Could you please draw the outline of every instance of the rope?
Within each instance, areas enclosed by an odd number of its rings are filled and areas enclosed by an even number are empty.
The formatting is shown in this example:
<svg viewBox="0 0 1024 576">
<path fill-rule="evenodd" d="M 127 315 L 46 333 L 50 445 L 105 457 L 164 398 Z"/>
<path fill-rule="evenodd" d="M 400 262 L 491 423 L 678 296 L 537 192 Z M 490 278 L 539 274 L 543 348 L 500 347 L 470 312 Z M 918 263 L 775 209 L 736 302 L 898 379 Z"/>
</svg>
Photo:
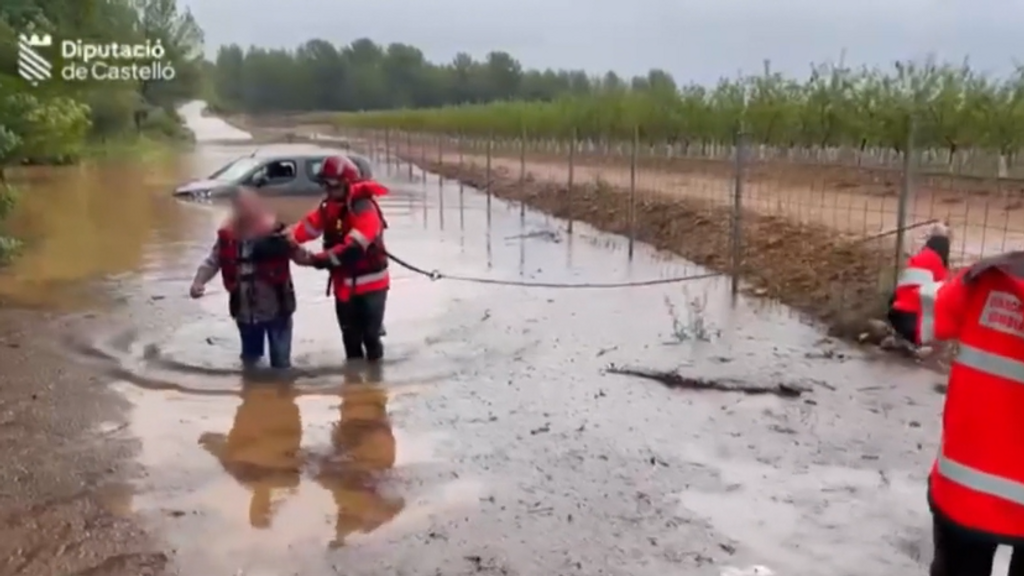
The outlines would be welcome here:
<svg viewBox="0 0 1024 576">
<path fill-rule="evenodd" d="M 499 279 L 471 276 L 453 275 L 445 274 L 436 269 L 430 271 L 414 265 L 388 252 L 387 255 L 390 259 L 406 269 L 429 278 L 433 281 L 444 279 L 482 284 L 525 287 L 565 289 L 588 289 L 641 287 L 663 285 L 719 277 L 726 274 L 717 272 L 638 281 L 631 281 L 607 283 L 562 283 Z M 915 223 L 904 227 L 882 232 L 859 240 L 854 243 L 858 244 L 900 232 L 914 229 L 939 222 L 936 218 L 928 221 Z"/>
<path fill-rule="evenodd" d="M 662 285 L 718 277 L 724 274 L 716 272 L 641 281 L 634 281 L 607 283 L 562 283 L 509 280 L 481 277 L 444 274 L 437 270 L 429 271 L 414 265 L 387 252 L 389 258 L 401 266 L 413 272 L 427 277 L 434 281 L 444 279 L 482 284 L 525 287 L 568 289 L 623 288 Z"/>
<path fill-rule="evenodd" d="M 878 239 L 887 236 L 933 224 L 939 223 L 940 219 L 933 219 L 924 221 L 882 232 L 862 238 L 856 241 L 855 244 L 863 243 Z"/>
</svg>

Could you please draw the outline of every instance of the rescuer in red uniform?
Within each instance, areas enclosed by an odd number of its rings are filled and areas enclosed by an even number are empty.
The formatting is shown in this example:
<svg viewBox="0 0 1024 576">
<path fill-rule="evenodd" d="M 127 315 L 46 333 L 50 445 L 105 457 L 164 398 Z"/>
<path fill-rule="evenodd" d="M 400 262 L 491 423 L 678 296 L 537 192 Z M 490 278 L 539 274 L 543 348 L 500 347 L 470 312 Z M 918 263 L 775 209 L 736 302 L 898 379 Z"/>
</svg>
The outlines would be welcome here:
<svg viewBox="0 0 1024 576">
<path fill-rule="evenodd" d="M 333 156 L 325 159 L 317 176 L 326 190 L 326 196 L 319 206 L 292 227 L 292 239 L 300 245 L 323 235 L 323 251 L 310 256 L 313 267 L 330 270 L 330 282 L 334 290 L 337 320 L 341 330 L 347 359 L 378 361 L 383 357 L 382 328 L 390 279 L 383 235 L 387 225 L 376 198 L 388 194 L 388 189 L 374 181 L 363 179 L 356 165 L 348 159 L 340 156 Z"/>
<path fill-rule="evenodd" d="M 931 230 L 923 249 L 909 259 L 897 282 L 897 286 L 891 301 L 888 319 L 895 332 L 909 343 L 917 342 L 916 328 L 918 320 L 920 286 L 946 281 L 948 272 L 950 248 L 950 238 L 948 226 L 937 223 Z"/>
<path fill-rule="evenodd" d="M 981 261 L 944 282 L 928 280 L 922 276 L 915 297 L 904 300 L 916 321 L 912 328 L 918 344 L 954 339 L 960 343 L 949 373 L 940 448 L 929 477 L 928 499 L 933 516 L 935 553 L 930 572 L 931 576 L 977 576 L 990 575 L 997 544 L 1014 546 L 1009 574 L 1024 575 L 1024 556 L 1017 547 L 1024 542 L 1024 360 L 1024 250 Z"/>
</svg>

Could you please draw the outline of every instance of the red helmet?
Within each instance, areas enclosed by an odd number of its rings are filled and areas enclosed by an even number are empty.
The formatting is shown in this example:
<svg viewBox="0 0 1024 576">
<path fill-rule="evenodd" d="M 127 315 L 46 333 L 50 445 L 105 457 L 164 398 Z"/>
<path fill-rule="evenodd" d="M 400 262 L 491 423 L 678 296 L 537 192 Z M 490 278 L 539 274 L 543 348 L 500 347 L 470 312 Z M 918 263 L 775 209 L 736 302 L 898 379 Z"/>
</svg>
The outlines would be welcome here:
<svg viewBox="0 0 1024 576">
<path fill-rule="evenodd" d="M 345 157 L 341 156 L 328 156 L 323 162 L 317 175 L 319 181 L 329 186 L 337 186 L 343 184 L 351 184 L 360 180 L 360 172 L 358 168 L 352 161 Z"/>
</svg>

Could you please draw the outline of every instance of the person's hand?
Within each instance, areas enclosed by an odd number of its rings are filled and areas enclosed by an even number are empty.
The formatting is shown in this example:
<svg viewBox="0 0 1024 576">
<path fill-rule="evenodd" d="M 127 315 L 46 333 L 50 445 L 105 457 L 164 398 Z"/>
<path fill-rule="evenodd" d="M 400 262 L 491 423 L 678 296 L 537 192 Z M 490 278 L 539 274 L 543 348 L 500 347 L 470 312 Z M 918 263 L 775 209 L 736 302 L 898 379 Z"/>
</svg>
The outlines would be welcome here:
<svg viewBox="0 0 1024 576">
<path fill-rule="evenodd" d="M 313 256 L 311 252 L 303 248 L 297 248 L 294 254 L 293 260 L 297 265 L 304 266 L 312 266 Z"/>
<path fill-rule="evenodd" d="M 193 283 L 189 291 L 190 298 L 197 299 L 201 297 L 205 294 L 205 285 L 198 283 Z"/>
<path fill-rule="evenodd" d="M 295 230 L 298 224 L 294 224 L 281 231 L 281 235 L 285 238 L 291 247 L 296 249 L 300 247 L 300 243 L 296 240 L 295 235 Z"/>
<path fill-rule="evenodd" d="M 318 256 L 311 256 L 311 266 L 319 270 L 324 270 L 329 268 L 329 262 L 326 257 Z"/>
</svg>

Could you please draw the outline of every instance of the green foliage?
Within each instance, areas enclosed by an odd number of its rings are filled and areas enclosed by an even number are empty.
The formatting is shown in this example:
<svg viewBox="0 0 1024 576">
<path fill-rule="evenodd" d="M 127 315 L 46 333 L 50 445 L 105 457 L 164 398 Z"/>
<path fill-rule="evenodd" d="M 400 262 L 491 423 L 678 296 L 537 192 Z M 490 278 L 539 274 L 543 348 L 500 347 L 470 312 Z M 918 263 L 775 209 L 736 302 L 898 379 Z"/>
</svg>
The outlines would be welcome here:
<svg viewBox="0 0 1024 576">
<path fill-rule="evenodd" d="M 809 77 L 801 81 L 772 71 L 768 62 L 761 73 L 721 80 L 716 86 L 680 85 L 661 69 L 627 81 L 610 72 L 602 77 L 590 77 L 582 71 L 525 70 L 508 54 L 494 51 L 482 63 L 463 53 L 447 64 L 428 63 L 418 49 L 404 44 L 379 45 L 362 38 L 340 49 L 323 40 L 311 40 L 295 50 L 243 49 L 236 45 L 221 48 L 214 63 L 207 64 L 208 84 L 216 110 L 254 113 L 280 111 L 340 111 L 339 121 L 347 126 L 512 137 L 527 133 L 533 137 L 567 138 L 574 134 L 590 140 L 631 139 L 637 130 L 642 141 L 653 143 L 731 144 L 740 125 L 755 143 L 775 147 L 904 149 L 912 123 L 918 144 L 938 151 L 991 150 L 1012 160 L 1024 143 L 1024 68 L 1011 78 L 991 79 L 965 65 L 901 62 L 886 70 L 825 65 L 814 66 Z"/>
<path fill-rule="evenodd" d="M 41 99 L 30 93 L 16 93 L 0 99 L 0 118 L 6 118 L 6 129 L 14 134 L 18 144 L 6 150 L 5 158 L 9 161 L 43 161 L 59 163 L 65 163 L 80 157 L 91 123 L 89 106 L 68 97 L 58 96 Z"/>
<path fill-rule="evenodd" d="M 518 62 L 505 52 L 492 52 L 481 63 L 462 53 L 447 65 L 435 65 L 427 61 L 419 49 L 404 44 L 378 45 L 368 39 L 360 39 L 340 49 L 325 40 L 308 41 L 295 50 L 270 50 L 252 47 L 246 50 L 237 45 L 222 47 L 209 67 L 209 83 L 217 109 L 254 113 L 272 111 L 361 110 L 440 106 L 455 103 L 478 103 L 522 97 L 550 100 L 563 93 L 590 89 L 590 82 L 584 72 L 524 71 Z"/>
<path fill-rule="evenodd" d="M 352 127 L 515 137 L 525 133 L 533 137 L 567 138 L 575 133 L 579 138 L 629 140 L 636 129 L 645 142 L 731 143 L 739 125 L 758 145 L 815 148 L 843 146 L 900 150 L 905 147 L 912 121 L 917 145 L 956 153 L 959 149 L 987 150 L 1014 157 L 1024 144 L 1024 70 L 1006 80 L 989 79 L 965 66 L 927 64 L 899 63 L 889 72 L 871 69 L 854 70 L 819 65 L 804 83 L 767 70 L 763 74 L 722 81 L 713 88 L 698 86 L 671 87 L 637 86 L 629 89 L 603 86 L 582 95 L 567 94 L 551 102 L 513 101 L 423 109 L 410 109 L 340 114 L 339 123 Z"/>
</svg>

